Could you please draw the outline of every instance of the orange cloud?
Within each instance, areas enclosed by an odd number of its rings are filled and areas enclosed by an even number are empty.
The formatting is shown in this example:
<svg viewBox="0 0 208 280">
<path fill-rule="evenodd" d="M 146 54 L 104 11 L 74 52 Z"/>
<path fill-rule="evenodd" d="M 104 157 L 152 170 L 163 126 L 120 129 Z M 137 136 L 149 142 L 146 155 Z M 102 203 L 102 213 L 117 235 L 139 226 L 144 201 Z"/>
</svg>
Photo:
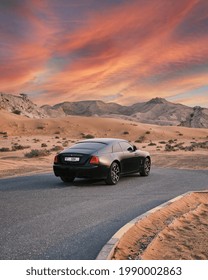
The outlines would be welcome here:
<svg viewBox="0 0 208 280">
<path fill-rule="evenodd" d="M 201 13 L 208 5 L 205 1 L 192 0 L 170 1 L 145 1 L 137 0 L 125 2 L 119 5 L 109 6 L 105 9 L 89 13 L 85 20 L 85 25 L 69 31 L 62 25 L 62 21 L 66 21 L 66 14 L 61 19 L 50 1 L 32 1 L 35 12 L 28 11 L 28 7 L 20 11 L 26 18 L 34 35 L 32 40 L 30 36 L 29 41 L 19 42 L 12 50 L 12 58 L 5 69 L 5 75 L 0 78 L 4 89 L 16 89 L 20 88 L 36 95 L 36 102 L 56 103 L 66 100 L 98 99 L 109 100 L 113 97 L 116 102 L 125 104 L 142 101 L 157 96 L 170 97 L 207 84 L 207 72 L 203 71 L 208 61 L 207 35 L 201 26 L 206 19 L 206 15 Z M 47 20 L 43 16 L 36 17 L 43 9 Z M 14 71 L 10 69 L 17 69 L 19 64 L 19 71 Z M 191 23 L 195 28 L 188 28 Z"/>
</svg>

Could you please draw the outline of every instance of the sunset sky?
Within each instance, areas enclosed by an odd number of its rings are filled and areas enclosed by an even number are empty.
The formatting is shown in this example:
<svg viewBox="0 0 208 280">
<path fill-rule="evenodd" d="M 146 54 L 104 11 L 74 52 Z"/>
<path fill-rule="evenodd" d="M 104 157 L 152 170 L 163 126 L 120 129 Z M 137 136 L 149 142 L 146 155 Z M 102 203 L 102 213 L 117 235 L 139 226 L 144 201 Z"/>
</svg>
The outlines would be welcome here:
<svg viewBox="0 0 208 280">
<path fill-rule="evenodd" d="M 202 0 L 42 0 L 0 0 L 0 92 L 18 94 L 22 92 L 27 93 L 32 100 L 39 104 L 53 104 L 65 101 L 70 101 L 100 99 L 106 102 L 115 102 L 127 105 L 148 100 L 155 97 L 162 97 L 172 102 L 177 102 L 187 105 L 208 107 L 208 0 Z"/>
</svg>

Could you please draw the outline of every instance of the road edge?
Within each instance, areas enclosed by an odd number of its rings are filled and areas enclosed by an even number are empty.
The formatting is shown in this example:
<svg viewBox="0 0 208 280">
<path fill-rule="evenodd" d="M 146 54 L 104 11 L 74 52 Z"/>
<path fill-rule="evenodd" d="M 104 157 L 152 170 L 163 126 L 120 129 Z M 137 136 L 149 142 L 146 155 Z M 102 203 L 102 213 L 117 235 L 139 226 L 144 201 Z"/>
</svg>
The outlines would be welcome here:
<svg viewBox="0 0 208 280">
<path fill-rule="evenodd" d="M 182 198 L 187 195 L 189 195 L 192 193 L 197 193 L 208 192 L 207 190 L 202 190 L 204 191 L 190 191 L 180 195 L 156 207 L 138 216 L 129 222 L 127 223 L 116 232 L 111 238 L 103 247 L 99 253 L 96 258 L 96 260 L 111 260 L 112 257 L 114 253 L 114 251 L 117 245 L 122 238 L 128 231 L 128 230 L 134 226 L 135 226 L 136 223 L 145 218 L 148 218 L 149 215 L 165 207 Z"/>
</svg>

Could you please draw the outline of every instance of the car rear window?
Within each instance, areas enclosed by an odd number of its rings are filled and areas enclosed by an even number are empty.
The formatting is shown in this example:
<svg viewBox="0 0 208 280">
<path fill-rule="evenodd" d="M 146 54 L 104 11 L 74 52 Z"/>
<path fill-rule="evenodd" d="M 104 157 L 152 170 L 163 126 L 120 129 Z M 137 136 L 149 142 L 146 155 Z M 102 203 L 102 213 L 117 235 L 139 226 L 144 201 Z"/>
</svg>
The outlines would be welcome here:
<svg viewBox="0 0 208 280">
<path fill-rule="evenodd" d="M 96 142 L 80 142 L 82 143 L 78 143 L 74 145 L 71 147 L 69 148 L 72 149 L 86 149 L 95 150 L 99 150 L 107 146 L 105 145 L 107 144 Z"/>
</svg>

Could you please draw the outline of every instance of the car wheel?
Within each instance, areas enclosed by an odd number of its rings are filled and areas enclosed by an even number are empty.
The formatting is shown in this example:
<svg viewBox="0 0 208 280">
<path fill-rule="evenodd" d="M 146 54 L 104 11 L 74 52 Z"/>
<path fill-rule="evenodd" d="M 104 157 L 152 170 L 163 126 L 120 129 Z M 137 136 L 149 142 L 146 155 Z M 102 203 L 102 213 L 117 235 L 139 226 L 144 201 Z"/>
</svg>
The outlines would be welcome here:
<svg viewBox="0 0 208 280">
<path fill-rule="evenodd" d="M 150 158 L 145 158 L 143 165 L 141 169 L 140 174 L 142 176 L 148 176 L 150 172 L 151 167 L 151 163 Z"/>
<path fill-rule="evenodd" d="M 73 182 L 75 178 L 74 176 L 70 177 L 60 176 L 62 177 L 60 177 L 62 181 L 68 183 L 69 182 Z"/>
<path fill-rule="evenodd" d="M 118 163 L 117 162 L 113 162 L 110 167 L 110 168 L 107 179 L 106 180 L 106 184 L 111 185 L 116 185 L 118 182 L 120 178 L 120 167 Z"/>
</svg>

